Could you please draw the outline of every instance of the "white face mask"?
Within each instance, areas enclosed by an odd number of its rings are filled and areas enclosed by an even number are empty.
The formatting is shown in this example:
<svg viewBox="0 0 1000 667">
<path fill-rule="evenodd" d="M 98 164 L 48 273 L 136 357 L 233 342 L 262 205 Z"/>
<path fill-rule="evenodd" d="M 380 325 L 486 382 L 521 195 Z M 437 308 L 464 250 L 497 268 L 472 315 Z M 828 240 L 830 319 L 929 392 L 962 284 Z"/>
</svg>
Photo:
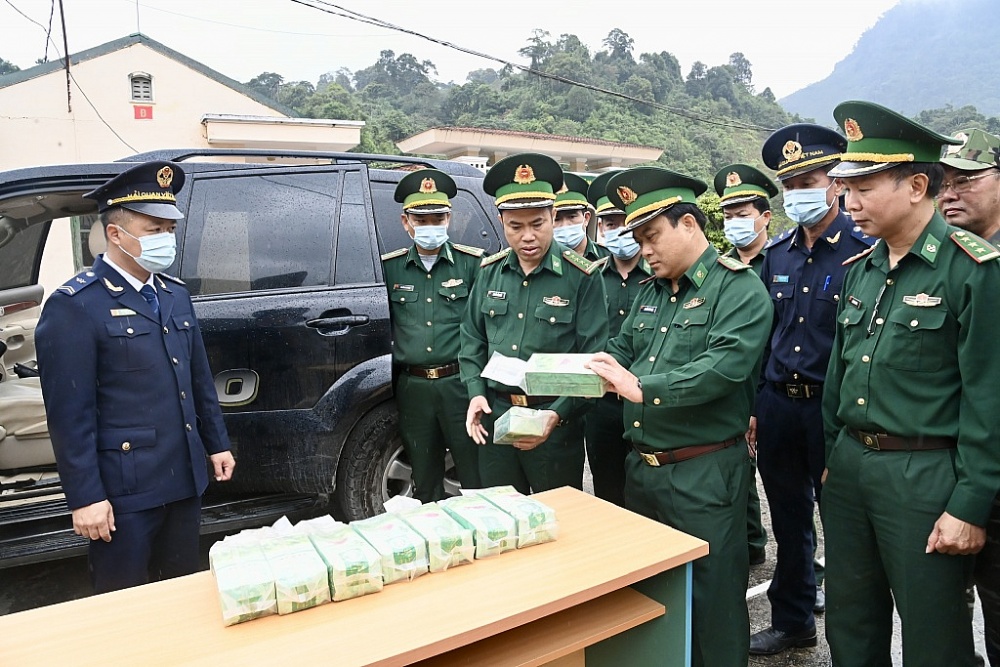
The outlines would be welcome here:
<svg viewBox="0 0 1000 667">
<path fill-rule="evenodd" d="M 745 217 L 733 218 L 724 220 L 724 235 L 735 247 L 740 248 L 748 247 L 760 234 L 756 229 L 756 222 L 761 216 L 754 218 Z"/>
<path fill-rule="evenodd" d="M 115 225 L 123 233 L 136 240 L 140 243 L 141 251 L 139 256 L 132 255 L 119 244 L 119 248 L 126 254 L 134 259 L 139 266 L 151 273 L 157 273 L 165 270 L 173 264 L 176 256 L 176 238 L 174 232 L 166 232 L 138 237 L 131 234 L 119 225 Z"/>
<path fill-rule="evenodd" d="M 639 252 L 640 246 L 634 239 L 633 232 L 623 232 L 622 228 L 604 231 L 605 242 L 604 245 L 615 257 L 621 260 L 631 259 Z"/>
<path fill-rule="evenodd" d="M 827 193 L 834 183 L 824 188 L 814 188 L 791 190 L 784 193 L 784 209 L 789 218 L 794 222 L 803 227 L 811 227 L 820 221 L 832 207 L 832 202 L 827 204 Z"/>
<path fill-rule="evenodd" d="M 425 250 L 434 250 L 440 247 L 449 239 L 447 225 L 421 225 L 413 227 L 413 238 L 415 243 L 421 248 Z"/>
<path fill-rule="evenodd" d="M 570 249 L 576 248 L 585 238 L 586 232 L 582 224 L 573 224 L 555 228 L 553 234 L 556 241 Z"/>
</svg>

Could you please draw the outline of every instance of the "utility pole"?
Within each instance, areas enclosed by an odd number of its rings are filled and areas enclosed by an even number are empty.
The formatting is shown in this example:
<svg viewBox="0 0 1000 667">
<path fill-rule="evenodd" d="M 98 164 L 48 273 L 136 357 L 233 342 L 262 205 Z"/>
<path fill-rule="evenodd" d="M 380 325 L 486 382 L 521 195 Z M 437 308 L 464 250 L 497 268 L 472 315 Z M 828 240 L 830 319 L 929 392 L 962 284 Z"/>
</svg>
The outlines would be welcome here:
<svg viewBox="0 0 1000 667">
<path fill-rule="evenodd" d="M 70 62 L 70 55 L 68 47 L 68 43 L 66 25 L 63 4 L 63 0 L 59 0 L 60 16 L 61 20 L 64 46 L 66 79 L 67 89 L 67 105 L 68 113 L 72 113 L 71 98 L 71 85 Z"/>
</svg>

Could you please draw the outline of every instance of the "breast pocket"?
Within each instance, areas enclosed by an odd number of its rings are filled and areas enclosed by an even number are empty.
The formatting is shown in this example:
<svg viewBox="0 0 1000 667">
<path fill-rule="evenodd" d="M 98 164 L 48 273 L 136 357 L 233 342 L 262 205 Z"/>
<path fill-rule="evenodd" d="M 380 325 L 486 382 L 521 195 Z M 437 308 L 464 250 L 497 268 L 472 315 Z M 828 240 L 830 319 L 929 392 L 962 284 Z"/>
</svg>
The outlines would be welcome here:
<svg viewBox="0 0 1000 667">
<path fill-rule="evenodd" d="M 928 372 L 940 370 L 948 347 L 945 343 L 947 328 L 947 311 L 944 307 L 932 308 L 904 307 L 896 307 L 887 319 L 886 328 L 882 333 L 879 343 L 881 355 L 887 367 L 907 371 Z"/>
<path fill-rule="evenodd" d="M 108 356 L 101 361 L 108 370 L 124 372 L 144 370 L 153 366 L 157 353 L 162 354 L 162 347 L 158 339 L 158 326 L 151 322 L 140 318 L 128 318 L 105 323 L 108 336 Z"/>
<path fill-rule="evenodd" d="M 174 314 L 171 319 L 173 324 L 174 333 L 179 336 L 183 344 L 183 348 L 188 351 L 189 355 L 192 347 L 192 342 L 194 319 L 191 313 Z"/>
<path fill-rule="evenodd" d="M 441 312 L 435 318 L 442 323 L 456 323 L 460 322 L 466 306 L 469 293 L 468 286 L 463 284 L 453 287 L 440 287 L 437 292 L 439 297 L 437 305 Z"/>
<path fill-rule="evenodd" d="M 668 337 L 666 355 L 668 361 L 675 363 L 688 363 L 706 348 L 707 325 L 709 318 L 709 309 L 695 309 L 690 311 L 683 312 L 672 322 Z"/>
<path fill-rule="evenodd" d="M 410 291 L 391 288 L 389 294 L 390 299 L 391 315 L 400 326 L 406 326 L 414 324 L 417 320 L 419 316 L 418 310 L 419 306 L 419 292 L 415 290 Z"/>
<path fill-rule="evenodd" d="M 771 297 L 775 311 L 779 318 L 784 311 L 792 306 L 792 301 L 795 291 L 795 283 L 772 283 L 769 287 L 769 293 Z"/>
<path fill-rule="evenodd" d="M 163 471 L 158 471 L 155 452 L 156 436 L 156 428 L 109 429 L 101 430 L 97 437 L 98 461 L 101 479 L 109 496 L 118 496 L 137 493 L 148 490 L 155 482 L 156 476 Z"/>
<path fill-rule="evenodd" d="M 555 331 L 561 331 L 572 325 L 573 319 L 573 310 L 568 306 L 553 306 L 546 304 L 537 305 L 534 314 L 536 318 L 554 328 Z"/>
<path fill-rule="evenodd" d="M 818 328 L 831 332 L 835 330 L 836 324 L 837 310 L 839 303 L 839 295 L 829 291 L 817 291 L 811 307 L 811 310 L 808 321 L 813 322 Z"/>
<path fill-rule="evenodd" d="M 501 342 L 504 338 L 506 326 L 506 316 L 508 309 L 508 302 L 505 300 L 485 298 L 482 303 L 481 312 L 484 317 L 488 342 L 497 343 Z"/>
</svg>

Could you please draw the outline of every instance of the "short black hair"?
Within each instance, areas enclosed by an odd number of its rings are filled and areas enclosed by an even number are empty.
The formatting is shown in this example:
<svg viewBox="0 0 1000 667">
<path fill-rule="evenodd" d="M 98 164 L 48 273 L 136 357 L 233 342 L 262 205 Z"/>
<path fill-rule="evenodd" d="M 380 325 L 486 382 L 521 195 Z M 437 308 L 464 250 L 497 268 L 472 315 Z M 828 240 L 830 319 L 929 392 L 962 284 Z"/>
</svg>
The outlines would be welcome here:
<svg viewBox="0 0 1000 667">
<path fill-rule="evenodd" d="M 119 207 L 114 207 L 105 210 L 99 214 L 99 220 L 104 230 L 105 238 L 107 238 L 108 229 L 109 225 L 121 226 L 123 224 L 122 217 L 122 213 L 123 209 Z"/>
<path fill-rule="evenodd" d="M 750 200 L 736 204 L 725 204 L 721 206 L 722 211 L 731 206 L 741 206 L 745 204 L 749 204 L 754 207 L 758 214 L 760 215 L 771 210 L 769 199 L 757 196 Z"/>
<path fill-rule="evenodd" d="M 681 202 L 670 207 L 664 213 L 672 227 L 676 227 L 683 216 L 687 214 L 694 216 L 700 228 L 704 231 L 707 223 L 707 217 L 697 205 L 685 202 Z"/>
<path fill-rule="evenodd" d="M 943 166 L 939 163 L 920 163 L 914 162 L 901 164 L 892 169 L 893 177 L 897 186 L 906 178 L 919 174 L 925 174 L 928 178 L 928 183 L 926 196 L 932 199 L 938 195 L 944 179 L 944 171 Z"/>
</svg>

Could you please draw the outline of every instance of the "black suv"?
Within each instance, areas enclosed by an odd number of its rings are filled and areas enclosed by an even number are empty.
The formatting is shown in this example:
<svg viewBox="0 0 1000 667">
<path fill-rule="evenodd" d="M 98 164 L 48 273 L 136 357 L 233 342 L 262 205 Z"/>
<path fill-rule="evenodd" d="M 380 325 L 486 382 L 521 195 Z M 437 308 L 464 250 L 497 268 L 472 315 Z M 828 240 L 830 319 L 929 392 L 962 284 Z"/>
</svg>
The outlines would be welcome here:
<svg viewBox="0 0 1000 667">
<path fill-rule="evenodd" d="M 77 260 L 86 266 L 101 249 L 103 237 L 93 203 L 80 196 L 136 163 L 159 158 L 182 163 L 188 179 L 177 203 L 186 217 L 177 225 L 178 259 L 168 272 L 184 280 L 192 293 L 238 466 L 233 482 L 209 489 L 203 513 L 203 535 L 267 523 L 281 515 L 330 510 L 348 521 L 381 512 L 384 499 L 410 490 L 409 469 L 399 440 L 393 393 L 389 307 L 379 254 L 411 244 L 400 223 L 400 206 L 392 200 L 395 186 L 407 172 L 427 165 L 449 173 L 458 185 L 450 228 L 451 240 L 495 252 L 502 246 L 492 202 L 481 190 L 482 172 L 462 163 L 393 156 L 209 149 L 162 151 L 133 156 L 122 162 L 41 167 L 0 172 L 0 404 L 0 568 L 82 553 L 86 542 L 72 533 L 69 513 L 60 491 L 33 369 L 33 333 L 44 294 L 40 281 L 47 239 L 73 235 Z M 74 271 L 67 263 L 64 280 Z"/>
</svg>

